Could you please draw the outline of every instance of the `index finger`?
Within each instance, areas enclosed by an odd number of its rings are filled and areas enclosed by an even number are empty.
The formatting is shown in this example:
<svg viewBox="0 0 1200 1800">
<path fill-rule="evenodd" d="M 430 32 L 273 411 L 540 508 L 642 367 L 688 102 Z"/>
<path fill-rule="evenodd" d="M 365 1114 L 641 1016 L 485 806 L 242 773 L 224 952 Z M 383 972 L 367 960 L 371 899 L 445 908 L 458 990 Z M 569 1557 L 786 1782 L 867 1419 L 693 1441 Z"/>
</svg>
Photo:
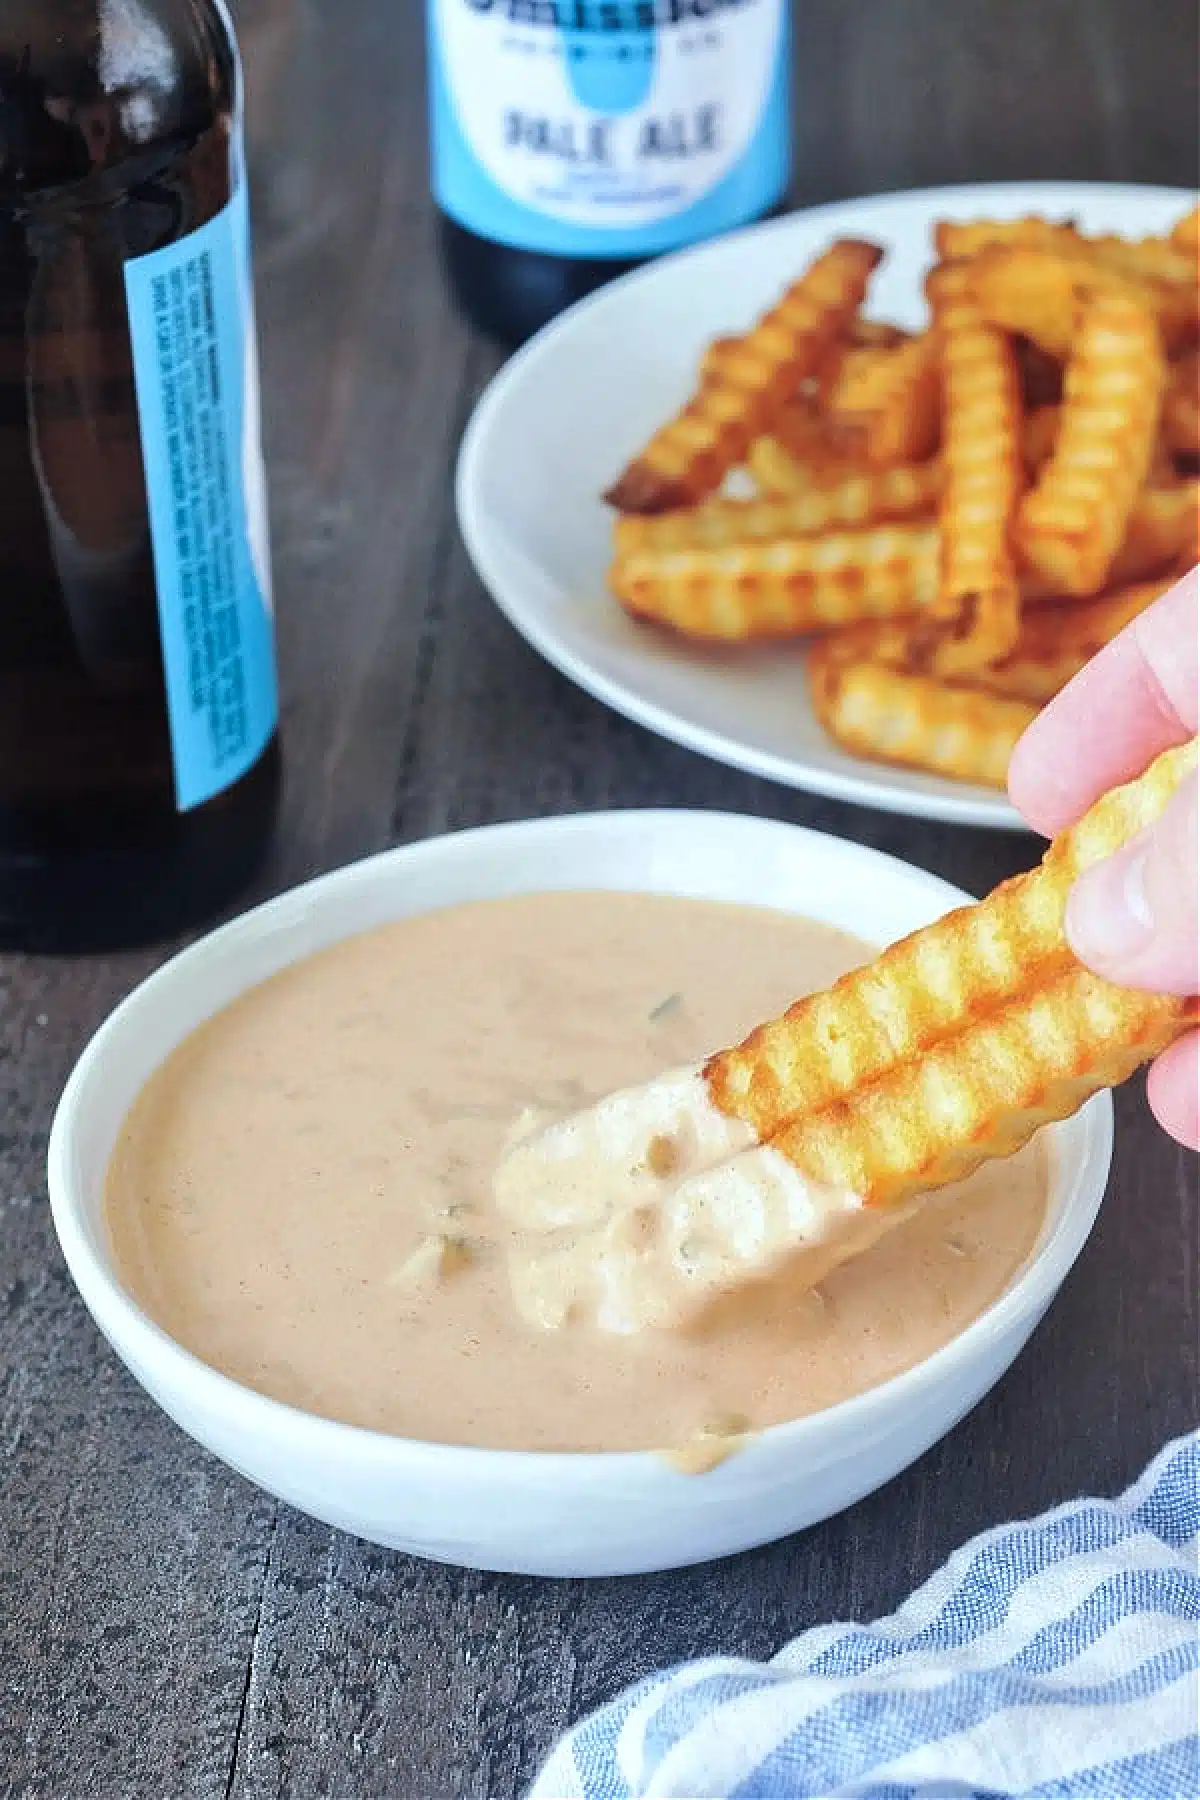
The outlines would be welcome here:
<svg viewBox="0 0 1200 1800">
<path fill-rule="evenodd" d="M 1014 804 L 1034 828 L 1048 837 L 1071 823 L 1103 793 L 1141 773 L 1158 753 L 1195 735 L 1200 707 L 1200 571 L 1193 570 L 1128 626 L 1079 673 L 1028 727 L 1012 754 L 1007 785 Z"/>
</svg>

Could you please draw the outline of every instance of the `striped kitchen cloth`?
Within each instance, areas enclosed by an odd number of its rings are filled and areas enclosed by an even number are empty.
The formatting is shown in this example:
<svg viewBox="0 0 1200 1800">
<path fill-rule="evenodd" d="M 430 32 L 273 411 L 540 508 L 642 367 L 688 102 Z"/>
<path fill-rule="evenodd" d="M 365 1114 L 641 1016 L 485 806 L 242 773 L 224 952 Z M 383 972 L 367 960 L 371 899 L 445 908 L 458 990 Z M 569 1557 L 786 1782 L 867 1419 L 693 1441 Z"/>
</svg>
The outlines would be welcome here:
<svg viewBox="0 0 1200 1800">
<path fill-rule="evenodd" d="M 654 1796 L 751 1800 L 906 1800 L 925 1797 L 1094 1796 L 1109 1800 L 1195 1800 L 1200 1794 L 1200 1571 L 1200 1432 L 1170 1444 L 1122 1498 L 1069 1503 L 1028 1522 L 991 1530 L 962 1549 L 893 1615 L 866 1626 L 839 1623 L 803 1633 L 767 1665 L 714 1656 L 648 1678 L 574 1728 L 551 1755 L 528 1800 L 631 1800 Z"/>
</svg>

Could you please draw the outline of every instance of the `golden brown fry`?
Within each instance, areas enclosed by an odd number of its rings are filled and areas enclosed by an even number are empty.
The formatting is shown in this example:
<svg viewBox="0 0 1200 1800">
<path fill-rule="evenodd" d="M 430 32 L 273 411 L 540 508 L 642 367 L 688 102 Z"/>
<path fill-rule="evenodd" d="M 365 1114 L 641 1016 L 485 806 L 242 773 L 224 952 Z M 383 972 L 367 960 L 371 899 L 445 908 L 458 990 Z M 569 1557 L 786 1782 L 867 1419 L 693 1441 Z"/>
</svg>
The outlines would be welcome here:
<svg viewBox="0 0 1200 1800">
<path fill-rule="evenodd" d="M 1077 965 L 1043 987 L 1039 985 L 927 1051 L 918 1061 L 893 1068 L 858 1095 L 791 1123 L 771 1143 L 809 1178 L 856 1191 L 870 1208 L 896 1207 L 968 1175 L 987 1160 L 1013 1154 L 1043 1126 L 1072 1114 L 1094 1093 L 1120 1083 L 1196 1023 L 1196 1002 L 1115 987 Z"/>
<path fill-rule="evenodd" d="M 1196 342 L 1198 330 L 1195 266 L 1163 239 L 1129 241 L 1113 238 L 1088 238 L 1072 229 L 1035 219 L 1005 224 L 948 228 L 947 243 L 977 245 L 974 250 L 957 249 L 957 256 L 970 259 L 955 265 L 969 270 L 970 284 L 987 316 L 1008 330 L 1020 332 L 1049 352 L 1065 355 L 1082 310 L 1102 288 L 1118 283 L 1131 289 L 1157 318 L 1169 352 Z"/>
<path fill-rule="evenodd" d="M 942 544 L 942 566 L 936 615 L 962 622 L 961 634 L 947 644 L 946 674 L 994 661 L 1013 646 L 1019 625 L 1019 594 L 1007 536 L 1022 485 L 1020 381 L 1012 347 L 1004 333 L 985 323 L 963 285 L 963 271 L 953 267 L 933 273 L 928 286 L 941 353 L 944 487 L 939 516 Z"/>
<path fill-rule="evenodd" d="M 614 537 L 618 562 L 643 550 L 728 547 L 732 545 L 816 535 L 834 530 L 930 516 L 935 509 L 941 483 L 940 467 L 933 461 L 910 466 L 863 470 L 817 482 L 788 497 L 761 499 L 713 499 L 695 508 L 648 517 L 628 514 L 617 521 Z"/>
<path fill-rule="evenodd" d="M 1094 599 L 1060 606 L 1030 607 L 1023 613 L 1019 641 L 1009 656 L 995 665 L 963 677 L 964 684 L 991 693 L 1041 706 L 1059 692 L 1096 654 L 1170 586 L 1174 577 L 1161 577 L 1157 580 L 1135 584 Z"/>
<path fill-rule="evenodd" d="M 1107 234 L 1088 236 L 1069 222 L 1057 223 L 1035 216 L 1009 221 L 981 220 L 965 223 L 944 220 L 935 227 L 935 244 L 939 258 L 944 261 L 973 258 L 996 248 L 1039 249 L 1070 257 L 1085 257 L 1140 279 L 1179 285 L 1194 282 L 1197 271 L 1186 255 L 1186 247 L 1171 239 L 1152 237 L 1138 240 Z"/>
<path fill-rule="evenodd" d="M 929 330 L 893 348 L 849 348 L 829 362 L 820 397 L 833 444 L 877 466 L 925 461 L 937 447 L 940 423 L 940 381 L 937 340 Z"/>
<path fill-rule="evenodd" d="M 1073 1110 L 1091 1091 L 1119 1080 L 1196 1019 L 1197 1002 L 1118 990 L 1080 969 L 1063 931 L 1067 894 L 1080 873 L 1111 854 L 1157 818 L 1196 760 L 1196 740 L 1160 756 L 1142 777 L 1106 795 L 1049 846 L 1039 867 L 1002 884 L 980 903 L 954 910 L 751 1034 L 740 1046 L 711 1058 L 704 1071 L 713 1101 L 818 1179 L 852 1187 L 868 1204 L 887 1205 L 966 1173 L 977 1161 L 1016 1149 L 1039 1124 Z"/>
<path fill-rule="evenodd" d="M 980 252 L 971 262 L 971 294 L 987 322 L 1009 332 L 1020 333 L 1050 355 L 1065 357 L 1070 350 L 1078 329 L 1085 298 L 1077 264 L 1056 252 L 1031 245 L 994 245 Z"/>
<path fill-rule="evenodd" d="M 936 592 L 938 553 L 937 527 L 923 521 L 718 549 L 642 550 L 618 559 L 610 575 L 613 591 L 632 615 L 660 623 L 694 639 L 731 642 L 793 636 L 856 619 L 906 615 L 926 609 Z"/>
<path fill-rule="evenodd" d="M 1054 249 L 1078 242 L 1078 234 L 1070 221 L 1055 222 L 1036 216 L 1013 220 L 939 221 L 934 228 L 935 250 L 940 261 L 948 262 L 972 258 L 991 248 L 1016 246 Z"/>
<path fill-rule="evenodd" d="M 728 352 L 726 367 L 702 384 L 682 412 L 654 435 L 605 496 L 618 511 L 650 513 L 685 507 L 716 491 L 728 470 L 740 461 L 754 438 L 765 431 L 804 378 L 815 370 L 828 347 L 860 307 L 870 275 L 883 254 L 875 245 L 844 239 L 825 251 L 750 332 L 737 341 L 737 353 Z"/>
<path fill-rule="evenodd" d="M 1162 438 L 1166 449 L 1171 452 L 1194 453 L 1200 450 L 1200 352 L 1193 350 L 1185 355 L 1171 367 L 1162 411 Z"/>
<path fill-rule="evenodd" d="M 906 330 L 889 322 L 873 320 L 858 315 L 849 324 L 845 333 L 846 340 L 851 344 L 880 348 L 893 348 L 909 340 L 913 334 Z"/>
<path fill-rule="evenodd" d="M 1193 273 L 1195 272 L 1195 260 L 1200 249 L 1200 204 L 1176 223 L 1170 235 L 1170 240 L 1174 248 L 1192 257 Z"/>
<path fill-rule="evenodd" d="M 1088 601 L 1027 606 L 1023 611 L 1018 641 L 1011 653 L 996 664 L 958 676 L 953 684 L 1040 707 L 1061 690 L 1085 664 L 1172 584 L 1173 574 L 1129 586 Z M 823 637 L 815 653 L 835 664 L 871 663 L 908 673 L 927 672 L 917 666 L 925 652 L 920 624 L 911 620 L 868 622 L 836 630 Z"/>
<path fill-rule="evenodd" d="M 1065 357 L 1073 342 L 1085 309 L 1101 290 L 1120 285 L 1140 300 L 1158 320 L 1168 347 L 1177 349 L 1195 339 L 1196 289 L 1142 275 L 1133 264 L 1124 268 L 1117 260 L 1099 255 L 1081 239 L 1079 248 L 1052 250 L 1029 245 L 995 246 L 980 253 L 970 265 L 972 290 L 987 319 L 1007 330 L 1020 333 L 1048 354 Z"/>
<path fill-rule="evenodd" d="M 1037 712 L 1035 707 L 868 662 L 843 663 L 836 654 L 827 660 L 819 643 L 809 654 L 810 689 L 817 717 L 836 743 L 854 755 L 929 771 L 962 780 L 1003 788 L 1013 747 Z"/>
<path fill-rule="evenodd" d="M 1122 289 L 1100 290 L 1085 311 L 1078 341 L 1067 366 L 1060 428 L 1054 453 L 1019 508 L 1013 537 L 1027 564 L 1066 593 L 1086 596 L 1101 587 L 1122 541 L 1134 502 L 1147 474 L 1154 446 L 1166 366 L 1157 325 L 1144 306 Z"/>
<path fill-rule="evenodd" d="M 842 480 L 852 479 L 861 473 L 861 466 L 853 459 L 836 452 L 829 443 L 824 419 L 812 399 L 804 395 L 790 402 L 778 415 L 770 433 L 756 439 L 747 452 L 746 467 L 760 493 L 782 497 L 807 492 L 815 486 L 830 486 Z"/>
<path fill-rule="evenodd" d="M 747 452 L 746 469 L 751 476 L 758 494 L 768 498 L 784 498 L 804 494 L 812 490 L 819 480 L 818 468 L 813 462 L 790 451 L 775 436 L 765 436 L 755 440 Z"/>
<path fill-rule="evenodd" d="M 1186 288 L 1195 284 L 1197 272 L 1194 258 L 1188 256 L 1185 248 L 1166 238 L 1152 237 L 1136 240 L 1110 234 L 1081 236 L 1080 241 L 1089 255 L 1123 273 L 1139 280 Z"/>
<path fill-rule="evenodd" d="M 1180 565 L 1190 566 L 1200 559 L 1200 481 L 1192 480 L 1165 487 L 1146 486 L 1139 495 L 1130 516 L 1123 543 L 1109 571 L 1111 585 L 1121 585 L 1146 579 L 1166 569 Z"/>
</svg>

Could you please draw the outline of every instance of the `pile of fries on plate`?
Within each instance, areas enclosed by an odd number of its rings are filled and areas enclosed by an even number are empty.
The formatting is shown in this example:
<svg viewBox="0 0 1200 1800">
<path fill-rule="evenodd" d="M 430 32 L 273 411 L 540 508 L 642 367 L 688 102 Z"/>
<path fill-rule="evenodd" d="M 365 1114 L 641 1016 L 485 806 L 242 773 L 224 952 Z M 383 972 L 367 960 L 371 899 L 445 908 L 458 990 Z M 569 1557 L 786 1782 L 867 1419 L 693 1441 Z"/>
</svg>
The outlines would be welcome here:
<svg viewBox="0 0 1200 1800">
<path fill-rule="evenodd" d="M 864 299 L 883 251 L 857 239 L 833 242 L 746 335 L 715 340 L 704 353 L 693 397 L 643 448 L 605 496 L 618 513 L 610 586 L 629 614 L 709 645 L 806 638 L 813 709 L 832 739 L 854 754 L 1002 787 L 1012 747 L 1034 714 L 1117 632 L 1197 561 L 1200 490 L 1200 207 L 1162 238 L 1096 237 L 1042 218 L 938 224 L 925 289 L 930 321 L 915 334 L 864 316 Z"/>
</svg>

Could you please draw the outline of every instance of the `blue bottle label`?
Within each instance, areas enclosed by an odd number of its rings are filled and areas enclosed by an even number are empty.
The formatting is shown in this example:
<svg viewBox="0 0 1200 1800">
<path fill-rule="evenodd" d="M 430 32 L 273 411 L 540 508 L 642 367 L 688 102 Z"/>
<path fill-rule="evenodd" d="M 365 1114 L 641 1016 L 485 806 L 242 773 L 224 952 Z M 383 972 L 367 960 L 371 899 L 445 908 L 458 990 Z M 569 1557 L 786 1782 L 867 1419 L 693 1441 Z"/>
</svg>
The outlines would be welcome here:
<svg viewBox="0 0 1200 1800">
<path fill-rule="evenodd" d="M 269 549 L 260 437 L 258 379 L 246 186 L 236 143 L 232 199 L 211 221 L 169 246 L 126 262 L 124 272 L 157 595 L 178 810 L 194 808 L 239 779 L 260 756 L 277 723 L 278 707 Z"/>
<path fill-rule="evenodd" d="M 657 253 L 733 227 L 759 216 L 779 199 L 788 181 L 790 158 L 788 0 L 429 0 L 430 95 L 435 197 L 442 209 L 466 228 L 496 241 L 557 256 L 624 257 Z"/>
</svg>

